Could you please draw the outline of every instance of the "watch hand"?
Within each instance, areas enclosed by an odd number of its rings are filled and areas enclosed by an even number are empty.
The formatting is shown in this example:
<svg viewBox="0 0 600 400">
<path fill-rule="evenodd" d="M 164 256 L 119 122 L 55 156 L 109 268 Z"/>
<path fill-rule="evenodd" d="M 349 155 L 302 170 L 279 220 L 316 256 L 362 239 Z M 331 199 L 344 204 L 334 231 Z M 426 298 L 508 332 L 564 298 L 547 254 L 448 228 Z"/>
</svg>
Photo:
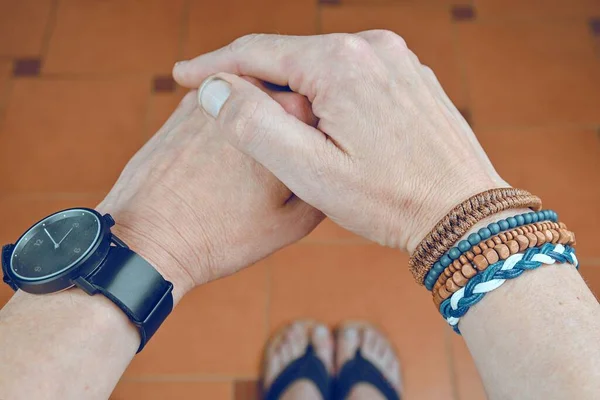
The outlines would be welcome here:
<svg viewBox="0 0 600 400">
<path fill-rule="evenodd" d="M 48 236 L 54 244 L 54 247 L 55 249 L 59 247 L 59 243 L 56 243 L 55 241 L 49 233 L 45 227 L 44 230 Z"/>
<path fill-rule="evenodd" d="M 72 227 L 64 236 L 58 243 L 56 246 L 56 247 L 60 246 L 60 245 L 70 233 L 74 228 Z"/>
</svg>

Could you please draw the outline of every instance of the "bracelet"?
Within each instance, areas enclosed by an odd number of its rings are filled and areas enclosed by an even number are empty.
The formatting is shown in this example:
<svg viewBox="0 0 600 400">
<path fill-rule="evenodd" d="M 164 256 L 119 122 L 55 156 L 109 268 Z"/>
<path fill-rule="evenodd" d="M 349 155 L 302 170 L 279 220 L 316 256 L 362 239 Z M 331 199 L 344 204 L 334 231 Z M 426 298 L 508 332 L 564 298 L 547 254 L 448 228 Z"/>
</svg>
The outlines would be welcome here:
<svg viewBox="0 0 600 400">
<path fill-rule="evenodd" d="M 426 288 L 431 291 L 436 281 L 443 271 L 462 255 L 478 244 L 488 239 L 493 235 L 528 224 L 534 223 L 540 221 L 550 221 L 557 222 L 558 216 L 553 210 L 544 210 L 537 212 L 532 212 L 521 214 L 492 223 L 483 228 L 479 229 L 479 231 L 468 236 L 467 240 L 461 240 L 457 245 L 449 250 L 437 261 L 433 265 L 427 274 L 424 283 Z"/>
<path fill-rule="evenodd" d="M 569 244 L 569 241 L 574 241 L 574 234 L 566 230 L 566 225 L 553 222 L 538 223 L 521 226 L 510 231 L 504 232 L 490 238 L 482 241 L 463 254 L 444 269 L 439 275 L 433 287 L 433 291 L 446 281 L 446 278 L 452 276 L 453 273 L 461 269 L 463 265 L 471 263 L 482 271 L 488 264 L 492 264 L 498 261 L 498 259 L 506 259 L 510 254 L 514 254 L 524 250 L 529 247 L 540 246 L 547 242 Z"/>
<path fill-rule="evenodd" d="M 418 283 L 423 284 L 425 276 L 434 263 L 461 237 L 478 222 L 489 216 L 508 209 L 521 208 L 531 208 L 538 212 L 541 207 L 541 200 L 537 197 L 524 190 L 511 188 L 503 188 L 489 190 L 473 196 L 451 210 L 419 244 L 409 259 L 409 268 Z"/>
<path fill-rule="evenodd" d="M 470 278 L 476 275 L 478 271 L 483 271 L 496 262 L 507 259 L 511 255 L 524 251 L 528 248 L 539 247 L 546 243 L 559 244 L 571 246 L 576 243 L 574 233 L 567 230 L 565 225 L 552 222 L 539 223 L 519 228 L 521 231 L 526 230 L 525 234 L 516 236 L 512 239 L 514 233 L 508 232 L 501 238 L 494 238 L 489 240 L 474 247 L 479 254 L 472 257 L 473 253 L 469 255 L 470 257 L 457 260 L 439 277 L 432 292 L 434 303 L 438 308 L 441 302 L 466 285 Z"/>
<path fill-rule="evenodd" d="M 515 254 L 490 266 L 484 271 L 477 274 L 462 288 L 452 295 L 450 299 L 444 300 L 439 309 L 446 321 L 453 327 L 454 331 L 460 334 L 458 326 L 461 317 L 465 315 L 471 307 L 480 301 L 487 293 L 500 287 L 506 280 L 517 278 L 526 270 L 532 270 L 544 265 L 550 265 L 556 263 L 571 263 L 578 269 L 579 263 L 575 254 L 575 250 L 569 246 L 557 245 L 547 243 L 542 246 L 529 249 L 524 253 Z"/>
</svg>

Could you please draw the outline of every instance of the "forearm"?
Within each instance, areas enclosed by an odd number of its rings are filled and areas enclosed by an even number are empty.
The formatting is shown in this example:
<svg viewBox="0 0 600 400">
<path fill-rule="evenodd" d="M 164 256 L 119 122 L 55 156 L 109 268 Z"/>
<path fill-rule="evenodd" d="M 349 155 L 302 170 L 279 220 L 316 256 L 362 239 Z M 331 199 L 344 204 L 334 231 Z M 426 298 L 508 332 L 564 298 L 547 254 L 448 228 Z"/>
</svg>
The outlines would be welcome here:
<svg viewBox="0 0 600 400">
<path fill-rule="evenodd" d="M 76 287 L 61 292 L 43 295 L 33 295 L 19 290 L 0 312 L 0 395 L 0 399 L 107 399 L 136 352 L 140 344 L 140 333 L 121 309 L 101 294 L 90 296 Z M 147 260 L 168 280 L 174 283 L 174 305 L 178 302 L 187 288 L 169 254 L 140 235 L 117 225 L 113 229 L 130 247 Z M 173 250 L 178 251 L 174 244 Z"/>
<path fill-rule="evenodd" d="M 0 399 L 107 399 L 129 363 L 135 354 L 140 342 L 140 337 L 136 328 L 121 310 L 109 300 L 101 295 L 89 296 L 79 289 L 72 289 L 58 293 L 40 296 L 18 291 L 0 313 Z"/>
<path fill-rule="evenodd" d="M 459 326 L 477 366 L 490 399 L 596 399 L 600 390 L 600 306 L 575 268 L 567 264 L 554 264 L 525 272 L 518 278 L 506 281 L 501 287 L 489 293 L 464 316 Z"/>
</svg>

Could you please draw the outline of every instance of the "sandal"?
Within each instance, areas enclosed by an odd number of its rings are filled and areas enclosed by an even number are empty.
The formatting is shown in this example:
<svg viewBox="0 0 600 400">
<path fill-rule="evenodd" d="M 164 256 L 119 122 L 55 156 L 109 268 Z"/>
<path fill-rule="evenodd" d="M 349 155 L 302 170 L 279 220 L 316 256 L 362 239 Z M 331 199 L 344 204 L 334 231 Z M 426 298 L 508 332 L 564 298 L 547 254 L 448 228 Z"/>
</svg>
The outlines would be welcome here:
<svg viewBox="0 0 600 400">
<path fill-rule="evenodd" d="M 338 400 L 343 400 L 347 398 L 354 386 L 361 383 L 365 383 L 371 385 L 375 388 L 388 400 L 400 400 L 401 398 L 397 390 L 383 374 L 379 368 L 363 356 L 361 349 L 361 344 L 359 344 L 353 358 L 345 362 L 340 370 L 336 379 L 333 399 Z M 348 323 L 339 328 L 337 336 L 345 329 L 350 327 L 354 327 L 359 331 L 365 328 L 369 328 L 378 331 L 377 329 L 370 325 L 365 323 Z"/>
<path fill-rule="evenodd" d="M 309 321 L 298 321 L 308 323 L 309 332 L 311 332 L 308 338 L 308 344 L 303 355 L 293 361 L 284 368 L 275 379 L 263 395 L 262 399 L 269 400 L 278 400 L 286 390 L 289 387 L 295 382 L 301 380 L 307 380 L 312 382 L 321 394 L 322 398 L 326 400 L 331 398 L 333 386 L 332 379 L 324 363 L 317 355 L 314 347 L 312 343 L 312 330 L 316 323 Z M 283 331 L 291 327 L 287 326 L 274 337 L 282 337 Z"/>
</svg>

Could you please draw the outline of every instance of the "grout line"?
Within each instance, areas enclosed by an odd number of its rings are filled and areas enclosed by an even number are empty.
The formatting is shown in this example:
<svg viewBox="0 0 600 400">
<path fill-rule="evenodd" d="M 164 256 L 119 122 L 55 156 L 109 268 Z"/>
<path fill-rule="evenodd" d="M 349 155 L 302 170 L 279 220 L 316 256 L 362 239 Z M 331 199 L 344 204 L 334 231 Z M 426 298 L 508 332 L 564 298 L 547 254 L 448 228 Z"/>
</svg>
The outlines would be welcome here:
<svg viewBox="0 0 600 400">
<path fill-rule="evenodd" d="M 50 43 L 51 38 L 56 24 L 58 12 L 59 4 L 59 0 L 52 0 L 51 8 L 48 17 L 47 23 L 45 29 L 44 35 L 42 40 L 42 44 L 40 52 L 40 58 L 42 61 L 42 72 L 43 70 L 43 62 L 48 54 Z"/>
<path fill-rule="evenodd" d="M 315 21 L 316 27 L 315 25 L 316 33 L 317 35 L 321 35 L 323 33 L 322 24 L 322 11 L 323 5 L 320 0 L 312 0 L 316 2 L 316 10 Z"/>
<path fill-rule="evenodd" d="M 182 9 L 182 20 L 180 25 L 179 40 L 178 46 L 177 55 L 178 60 L 183 60 L 185 55 L 185 46 L 187 37 L 189 32 L 190 18 L 191 0 L 185 0 Z"/>
<path fill-rule="evenodd" d="M 271 321 L 270 314 L 272 295 L 272 266 L 269 262 L 265 268 L 267 269 L 266 274 L 266 294 L 267 294 L 266 298 L 265 307 L 265 317 L 264 321 L 265 325 L 264 342 L 266 343 L 268 340 L 270 332 L 270 325 Z"/>
<path fill-rule="evenodd" d="M 453 333 L 445 323 L 444 330 L 444 340 L 446 356 L 447 363 L 448 363 L 450 379 L 451 382 L 452 396 L 454 400 L 460 400 L 460 393 L 458 387 L 458 377 L 457 372 L 455 368 L 455 360 L 451 336 Z"/>
<path fill-rule="evenodd" d="M 147 382 L 231 382 L 233 383 L 237 381 L 245 380 L 249 381 L 256 380 L 257 376 L 243 375 L 232 375 L 210 374 L 146 374 L 148 375 L 123 376 L 121 380 L 127 382 L 138 382 L 142 383 Z"/>
</svg>

